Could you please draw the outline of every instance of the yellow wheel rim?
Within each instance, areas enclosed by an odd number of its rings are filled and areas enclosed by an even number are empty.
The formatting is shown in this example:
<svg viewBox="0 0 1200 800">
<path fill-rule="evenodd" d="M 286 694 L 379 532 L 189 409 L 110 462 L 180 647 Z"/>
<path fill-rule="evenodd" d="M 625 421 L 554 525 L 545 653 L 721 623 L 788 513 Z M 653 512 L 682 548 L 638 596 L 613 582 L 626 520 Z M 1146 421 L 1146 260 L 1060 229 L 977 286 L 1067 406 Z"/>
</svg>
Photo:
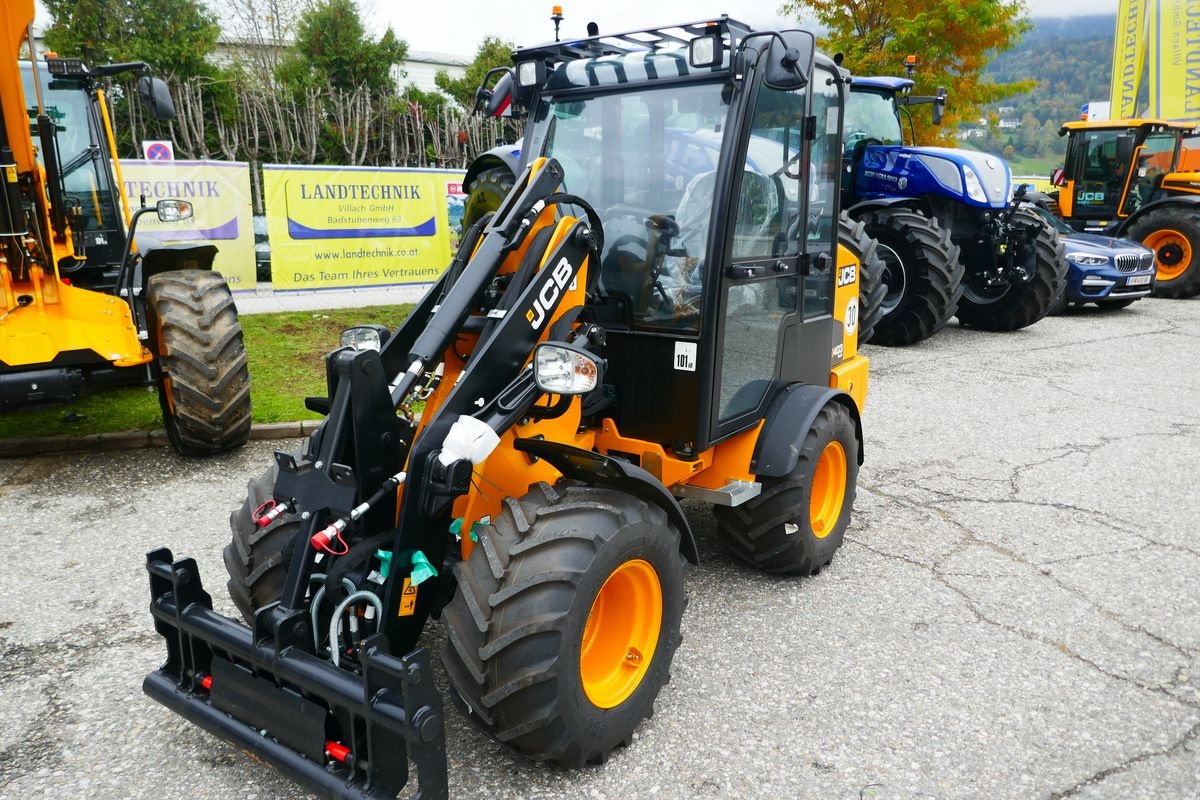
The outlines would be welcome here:
<svg viewBox="0 0 1200 800">
<path fill-rule="evenodd" d="M 844 448 L 839 441 L 835 440 L 828 443 L 820 455 L 813 475 L 809 509 L 810 528 L 816 538 L 823 538 L 831 533 L 841 514 L 847 482 L 847 461 Z"/>
<path fill-rule="evenodd" d="M 1187 237 L 1180 232 L 1172 229 L 1161 229 L 1152 233 L 1143 240 L 1144 245 L 1154 250 L 1157 270 L 1157 280 L 1162 281 L 1169 281 L 1177 279 L 1185 273 L 1191 264 L 1193 255 L 1191 244 Z"/>
<path fill-rule="evenodd" d="M 598 708 L 612 708 L 623 702 L 633 693 L 644 677 L 653 659 L 662 623 L 662 590 L 656 571 L 647 561 L 634 559 L 620 565 L 607 579 L 594 600 L 584 630 L 581 646 L 580 670 L 583 689 L 589 700 Z"/>
</svg>

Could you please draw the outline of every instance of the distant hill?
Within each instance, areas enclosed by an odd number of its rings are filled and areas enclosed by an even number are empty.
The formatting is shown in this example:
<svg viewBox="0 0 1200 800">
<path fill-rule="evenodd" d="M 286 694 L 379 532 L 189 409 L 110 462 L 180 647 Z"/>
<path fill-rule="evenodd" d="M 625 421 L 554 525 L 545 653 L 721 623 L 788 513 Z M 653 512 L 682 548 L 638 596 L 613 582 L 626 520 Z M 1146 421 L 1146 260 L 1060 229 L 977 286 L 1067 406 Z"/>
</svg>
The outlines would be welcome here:
<svg viewBox="0 0 1200 800">
<path fill-rule="evenodd" d="M 1033 79 L 1039 82 L 1035 90 L 999 102 L 986 109 L 995 124 L 989 128 L 985 138 L 963 138 L 961 144 L 1002 154 L 1012 162 L 1015 171 L 1045 172 L 1048 164 L 1061 161 L 1066 142 L 1056 135 L 1062 122 L 1078 119 L 1080 106 L 1087 102 L 1108 100 L 1115 19 L 1114 14 L 1063 18 L 1040 18 L 1032 20 L 1033 27 L 1012 50 L 1002 53 L 990 64 L 985 73 L 990 79 L 1001 83 Z"/>
</svg>

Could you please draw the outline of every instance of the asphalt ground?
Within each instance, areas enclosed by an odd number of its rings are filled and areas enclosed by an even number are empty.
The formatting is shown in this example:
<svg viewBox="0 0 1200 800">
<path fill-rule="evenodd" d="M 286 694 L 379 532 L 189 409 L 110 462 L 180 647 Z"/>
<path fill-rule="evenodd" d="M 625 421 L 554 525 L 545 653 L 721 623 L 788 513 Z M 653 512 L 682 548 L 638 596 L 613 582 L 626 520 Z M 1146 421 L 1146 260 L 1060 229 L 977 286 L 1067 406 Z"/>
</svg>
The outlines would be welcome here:
<svg viewBox="0 0 1200 800">
<path fill-rule="evenodd" d="M 1200 301 L 1143 300 L 1123 312 L 1076 312 L 1007 336 L 950 328 L 918 347 L 869 350 L 874 366 L 865 423 L 866 458 L 847 542 L 828 569 L 812 579 L 770 579 L 736 563 L 721 549 L 707 509 L 689 504 L 703 560 L 686 575 L 690 599 L 672 679 L 632 745 L 601 767 L 570 771 L 524 762 L 481 735 L 447 708 L 452 796 L 460 798 L 1200 798 Z M 0 568 L 0 798 L 291 798 L 301 794 L 293 784 L 143 697 L 139 683 L 165 654 L 149 618 L 143 553 L 161 544 L 197 558 L 219 608 L 231 614 L 219 551 L 228 539 L 227 514 L 242 498 L 246 479 L 264 468 L 276 443 L 264 442 L 225 457 L 186 462 L 165 449 L 38 457 L 0 462 L 0 508 L 6 551 Z M 427 643 L 439 648 L 443 631 L 434 623 Z"/>
</svg>

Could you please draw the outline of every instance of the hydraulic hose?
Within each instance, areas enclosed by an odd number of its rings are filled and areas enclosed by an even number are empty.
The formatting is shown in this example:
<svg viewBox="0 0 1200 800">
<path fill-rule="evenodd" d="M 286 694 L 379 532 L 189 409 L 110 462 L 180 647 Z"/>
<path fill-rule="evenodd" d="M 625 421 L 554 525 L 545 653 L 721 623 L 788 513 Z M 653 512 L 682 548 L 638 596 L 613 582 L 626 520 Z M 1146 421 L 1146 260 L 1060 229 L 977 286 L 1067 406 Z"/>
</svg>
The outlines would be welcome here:
<svg viewBox="0 0 1200 800">
<path fill-rule="evenodd" d="M 329 633 L 330 651 L 330 657 L 334 666 L 339 666 L 340 650 L 341 616 L 349 606 L 360 600 L 366 600 L 374 607 L 378 620 L 383 618 L 383 606 L 382 601 L 374 592 L 367 590 L 359 590 L 352 593 L 337 606 L 330 621 Z"/>
</svg>

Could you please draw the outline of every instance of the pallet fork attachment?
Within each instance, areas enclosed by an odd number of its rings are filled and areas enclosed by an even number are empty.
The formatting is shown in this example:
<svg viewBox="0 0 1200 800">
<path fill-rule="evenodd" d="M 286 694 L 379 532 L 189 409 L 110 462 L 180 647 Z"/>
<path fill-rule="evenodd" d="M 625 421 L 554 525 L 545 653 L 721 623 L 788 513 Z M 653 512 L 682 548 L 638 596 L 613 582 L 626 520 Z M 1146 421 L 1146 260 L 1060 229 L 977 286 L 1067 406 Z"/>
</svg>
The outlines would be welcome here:
<svg viewBox="0 0 1200 800">
<path fill-rule="evenodd" d="M 213 734 L 270 763 L 288 777 L 324 797 L 369 800 L 396 797 L 408 780 L 408 759 L 416 766 L 419 786 L 414 798 L 429 800 L 448 797 L 443 713 L 427 650 L 418 647 L 400 658 L 389 655 L 382 634 L 368 639 L 361 650 L 361 677 L 293 646 L 278 651 L 271 641 L 256 640 L 250 629 L 214 612 L 193 558 L 175 561 L 168 548 L 151 552 L 146 559 L 151 583 L 151 610 L 157 630 L 168 642 L 168 660 L 144 680 L 143 689 L 150 697 Z M 326 717 L 340 721 L 344 733 L 340 742 L 328 738 Z"/>
</svg>

